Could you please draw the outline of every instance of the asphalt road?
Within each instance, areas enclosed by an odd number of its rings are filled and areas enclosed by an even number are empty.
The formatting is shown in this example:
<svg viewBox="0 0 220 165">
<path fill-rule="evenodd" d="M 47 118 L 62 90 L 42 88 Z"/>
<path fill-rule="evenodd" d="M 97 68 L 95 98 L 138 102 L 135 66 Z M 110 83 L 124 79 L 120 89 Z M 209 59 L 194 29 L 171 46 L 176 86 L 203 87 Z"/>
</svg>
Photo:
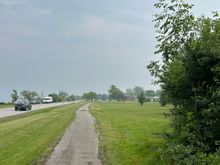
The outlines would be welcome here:
<svg viewBox="0 0 220 165">
<path fill-rule="evenodd" d="M 38 104 L 32 105 L 32 110 L 30 111 L 15 111 L 13 106 L 13 108 L 6 108 L 0 109 L 0 118 L 9 117 L 7 116 L 12 116 L 24 113 L 26 113 L 37 110 L 46 108 L 58 106 L 72 103 L 77 102 L 79 101 L 75 101 L 73 102 L 65 102 L 59 103 L 43 104 Z"/>
<path fill-rule="evenodd" d="M 95 124 L 94 119 L 89 112 L 89 105 L 91 104 L 87 104 L 82 107 L 78 109 L 76 113 L 76 117 L 69 128 L 65 131 L 64 135 L 59 143 L 56 147 L 54 151 L 48 159 L 46 163 L 46 165 L 101 165 L 101 161 L 98 158 L 98 137 L 97 133 L 95 129 Z"/>
</svg>

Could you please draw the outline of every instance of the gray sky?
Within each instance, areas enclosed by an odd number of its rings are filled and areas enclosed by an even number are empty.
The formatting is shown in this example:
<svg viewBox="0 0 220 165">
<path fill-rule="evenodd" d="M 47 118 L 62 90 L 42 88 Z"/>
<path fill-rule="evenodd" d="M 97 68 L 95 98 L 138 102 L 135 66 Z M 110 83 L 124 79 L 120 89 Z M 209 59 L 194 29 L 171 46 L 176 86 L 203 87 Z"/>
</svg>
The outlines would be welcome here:
<svg viewBox="0 0 220 165">
<path fill-rule="evenodd" d="M 107 92 L 110 85 L 114 84 L 122 89 L 131 88 L 135 86 L 141 86 L 147 89 L 158 89 L 150 83 L 153 81 L 145 67 L 151 60 L 159 59 L 159 57 L 153 55 L 155 50 L 155 34 L 151 16 L 156 12 L 153 6 L 154 1 L 140 0 L 136 1 L 132 0 L 48 0 L 0 0 L 0 73 L 1 77 L 0 82 L 0 101 L 10 101 L 10 94 L 13 89 L 20 91 L 25 89 L 39 92 L 43 91 L 45 95 L 52 92 L 57 92 L 61 90 L 67 91 L 70 94 L 81 94 L 88 91 L 94 91 L 101 93 Z M 217 10 L 220 6 L 220 2 L 211 2 L 206 0 L 196 1 L 192 1 L 196 5 L 194 10 L 198 15 L 207 14 L 213 10 Z"/>
</svg>

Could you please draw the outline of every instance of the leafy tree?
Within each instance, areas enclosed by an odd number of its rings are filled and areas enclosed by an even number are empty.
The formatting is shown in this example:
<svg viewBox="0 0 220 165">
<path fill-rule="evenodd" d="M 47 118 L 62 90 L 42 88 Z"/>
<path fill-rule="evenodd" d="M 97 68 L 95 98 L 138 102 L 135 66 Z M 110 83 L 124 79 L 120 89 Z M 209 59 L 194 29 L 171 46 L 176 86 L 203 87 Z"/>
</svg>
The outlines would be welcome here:
<svg viewBox="0 0 220 165">
<path fill-rule="evenodd" d="M 168 97 L 165 91 L 161 91 L 160 97 L 160 101 L 159 101 L 161 106 L 167 106 L 165 105 L 169 103 L 169 101 Z"/>
<path fill-rule="evenodd" d="M 36 97 L 35 97 L 32 103 L 36 103 L 37 104 L 42 103 L 42 97 L 38 96 Z"/>
<path fill-rule="evenodd" d="M 127 88 L 129 89 L 126 89 L 125 95 L 130 97 L 134 97 L 135 96 L 135 92 L 134 89 Z"/>
<path fill-rule="evenodd" d="M 61 101 L 62 102 L 66 101 L 68 97 L 68 93 L 64 91 L 60 91 L 58 94 L 59 97 Z"/>
<path fill-rule="evenodd" d="M 68 95 L 67 101 L 75 101 L 76 99 L 74 95 L 70 95 L 69 97 Z"/>
<path fill-rule="evenodd" d="M 38 93 L 34 91 L 24 90 L 21 92 L 20 93 L 24 98 L 25 99 L 26 99 L 30 102 L 32 102 L 34 99 L 35 98 L 38 96 Z"/>
<path fill-rule="evenodd" d="M 53 97 L 52 98 L 54 103 L 55 102 L 61 102 L 61 99 L 57 93 L 52 93 L 47 96 Z"/>
<path fill-rule="evenodd" d="M 158 97 L 160 97 L 162 92 L 162 90 L 156 90 L 155 96 L 156 95 Z"/>
<path fill-rule="evenodd" d="M 148 97 L 150 97 L 151 98 L 156 96 L 156 94 L 154 90 L 146 90 L 145 92 L 145 96 Z"/>
<path fill-rule="evenodd" d="M 82 96 L 80 96 L 76 95 L 75 98 L 75 100 L 81 100 L 82 98 Z"/>
<path fill-rule="evenodd" d="M 97 100 L 97 94 L 96 93 L 91 91 L 92 92 L 85 93 L 83 94 L 83 98 L 87 100 L 91 100 L 92 101 Z"/>
<path fill-rule="evenodd" d="M 13 90 L 11 94 L 12 102 L 13 103 L 17 101 L 19 97 L 18 94 L 17 90 Z"/>
<path fill-rule="evenodd" d="M 106 94 L 98 94 L 97 97 L 97 99 L 105 101 L 108 99 L 108 95 Z"/>
<path fill-rule="evenodd" d="M 144 93 L 144 89 L 142 87 L 136 86 L 135 86 L 133 90 L 134 90 L 134 93 L 137 98 L 141 93 Z"/>
<path fill-rule="evenodd" d="M 143 91 L 139 96 L 138 94 L 138 101 L 142 107 L 143 103 L 144 104 L 146 97 L 145 99 L 145 95 Z"/>
<path fill-rule="evenodd" d="M 123 92 L 118 88 L 114 85 L 111 85 L 109 91 L 108 89 L 109 95 L 109 99 L 112 100 L 117 100 L 118 101 L 123 100 L 124 96 Z"/>
<path fill-rule="evenodd" d="M 162 54 L 163 60 L 163 64 L 160 66 L 158 61 L 151 62 L 148 67 L 152 75 L 156 77 L 162 88 L 164 94 L 175 107 L 171 110 L 173 132 L 169 137 L 167 153 L 171 154 L 176 164 L 211 164 L 220 158 L 215 152 L 219 149 L 216 143 L 220 138 L 218 131 L 220 128 L 220 106 L 219 102 L 220 98 L 220 46 L 220 18 L 216 12 L 213 13 L 213 19 L 203 17 L 195 18 L 191 11 L 192 5 L 186 3 L 182 0 L 174 0 L 167 2 L 167 0 L 159 0 L 155 7 L 162 10 L 160 13 L 155 15 L 155 25 L 158 34 L 157 37 L 158 44 L 156 54 Z"/>
</svg>

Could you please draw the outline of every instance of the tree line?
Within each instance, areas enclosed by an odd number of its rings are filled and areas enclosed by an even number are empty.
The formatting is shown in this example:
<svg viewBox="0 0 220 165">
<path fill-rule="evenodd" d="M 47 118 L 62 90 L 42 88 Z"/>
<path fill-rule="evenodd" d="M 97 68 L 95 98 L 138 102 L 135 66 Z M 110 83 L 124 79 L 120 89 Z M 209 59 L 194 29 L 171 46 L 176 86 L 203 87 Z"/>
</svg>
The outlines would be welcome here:
<svg viewBox="0 0 220 165">
<path fill-rule="evenodd" d="M 108 94 L 97 94 L 96 92 L 92 91 L 88 92 L 83 94 L 82 98 L 86 100 L 102 100 L 107 101 L 105 100 L 116 101 L 133 101 L 138 100 L 141 105 L 143 105 L 143 103 L 147 101 L 151 101 L 155 99 L 156 99 L 158 102 L 161 94 L 161 90 L 155 90 L 157 91 L 151 90 L 144 90 L 144 88 L 139 86 L 135 86 L 133 89 L 129 88 L 124 92 L 121 89 L 114 85 L 111 85 L 108 90 Z"/>
<path fill-rule="evenodd" d="M 39 94 L 35 91 L 28 90 L 24 90 L 19 93 L 17 90 L 13 90 L 11 94 L 12 103 L 14 103 L 19 99 L 26 99 L 31 103 L 42 103 L 43 97 L 44 97 L 43 94 Z M 57 93 L 52 93 L 47 96 L 51 96 L 53 98 L 53 102 L 57 102 L 72 101 L 81 99 L 81 97 L 79 96 L 70 95 L 66 92 L 64 91 L 60 91 Z"/>
<path fill-rule="evenodd" d="M 114 85 L 111 85 L 108 90 L 108 94 L 104 93 L 102 94 L 92 91 L 84 93 L 83 94 L 82 96 L 74 95 L 70 95 L 66 92 L 64 91 L 54 92 L 47 95 L 53 98 L 53 102 L 56 102 L 71 101 L 83 99 L 88 100 L 99 100 L 108 101 L 106 100 L 115 101 L 132 101 L 139 100 L 140 96 L 144 98 L 144 102 L 149 101 L 150 101 L 156 98 L 157 100 L 159 99 L 161 94 L 161 90 L 155 90 L 157 91 L 151 90 L 144 90 L 144 88 L 139 86 L 135 86 L 134 88 L 129 88 L 124 91 Z M 13 90 L 11 93 L 11 97 L 12 103 L 14 103 L 19 99 L 26 99 L 31 103 L 42 103 L 43 97 L 44 97 L 42 93 L 40 94 L 35 91 L 28 90 L 24 90 L 20 92 L 16 91 L 18 90 Z"/>
</svg>

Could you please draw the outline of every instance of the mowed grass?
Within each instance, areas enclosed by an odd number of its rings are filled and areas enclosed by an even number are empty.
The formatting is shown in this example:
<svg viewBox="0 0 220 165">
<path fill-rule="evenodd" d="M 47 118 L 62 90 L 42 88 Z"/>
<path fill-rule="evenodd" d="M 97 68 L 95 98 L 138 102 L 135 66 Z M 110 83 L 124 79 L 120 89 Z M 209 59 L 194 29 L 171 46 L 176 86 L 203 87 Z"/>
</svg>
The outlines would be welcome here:
<svg viewBox="0 0 220 165">
<path fill-rule="evenodd" d="M 0 110 L 4 108 L 9 108 L 14 106 L 14 104 L 0 104 Z"/>
<path fill-rule="evenodd" d="M 99 147 L 100 157 L 102 160 L 104 165 L 168 165 L 172 162 L 168 160 L 161 161 L 158 151 L 159 148 L 163 148 L 164 143 L 163 134 L 168 130 L 169 120 L 164 117 L 164 113 L 169 113 L 169 107 L 160 107 L 159 103 L 147 103 L 141 106 L 137 103 L 97 103 L 92 106 L 91 113 L 95 116 L 98 130 L 100 134 L 100 145 Z"/>
<path fill-rule="evenodd" d="M 42 164 L 50 153 L 52 152 L 54 146 L 56 145 L 63 134 L 65 129 L 68 127 L 73 120 L 75 116 L 75 112 L 83 103 L 77 103 L 79 104 L 74 104 L 56 107 L 39 110 L 17 116 L 0 119 L 0 165 L 21 165 Z"/>
</svg>

